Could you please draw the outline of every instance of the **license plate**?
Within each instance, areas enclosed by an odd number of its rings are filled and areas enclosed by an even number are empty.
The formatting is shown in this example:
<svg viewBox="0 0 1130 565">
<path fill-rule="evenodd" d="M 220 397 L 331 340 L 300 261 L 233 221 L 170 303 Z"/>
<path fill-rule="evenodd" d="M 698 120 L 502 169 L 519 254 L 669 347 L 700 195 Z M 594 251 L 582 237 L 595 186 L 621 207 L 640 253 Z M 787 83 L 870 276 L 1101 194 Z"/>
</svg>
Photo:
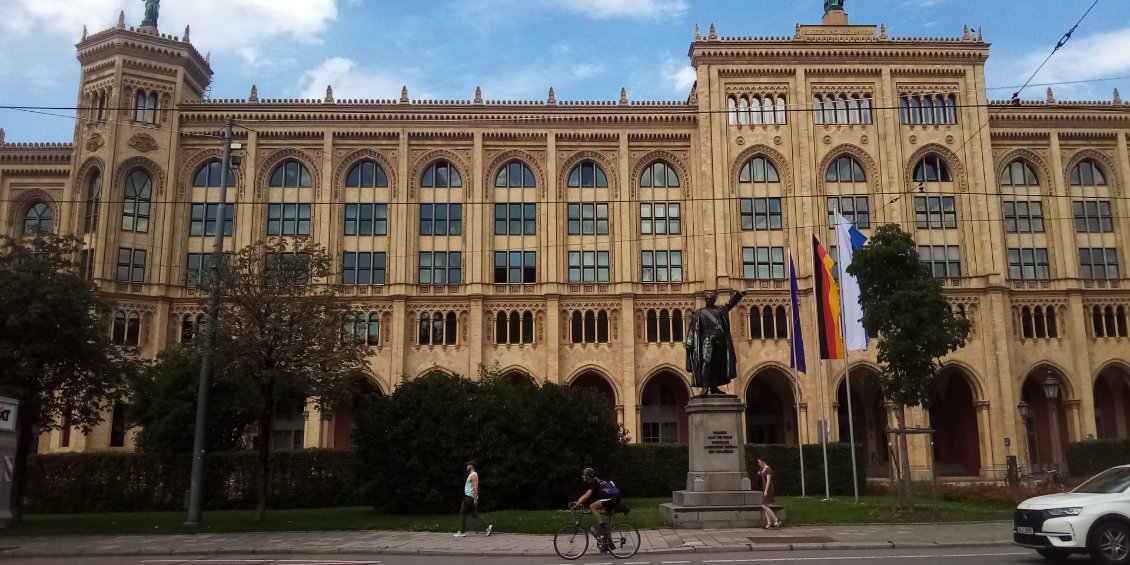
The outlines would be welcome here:
<svg viewBox="0 0 1130 565">
<path fill-rule="evenodd" d="M 1034 534 L 1034 529 L 1031 527 L 1017 527 L 1016 529 L 1016 533 L 1021 534 L 1030 534 L 1028 535 Z"/>
</svg>

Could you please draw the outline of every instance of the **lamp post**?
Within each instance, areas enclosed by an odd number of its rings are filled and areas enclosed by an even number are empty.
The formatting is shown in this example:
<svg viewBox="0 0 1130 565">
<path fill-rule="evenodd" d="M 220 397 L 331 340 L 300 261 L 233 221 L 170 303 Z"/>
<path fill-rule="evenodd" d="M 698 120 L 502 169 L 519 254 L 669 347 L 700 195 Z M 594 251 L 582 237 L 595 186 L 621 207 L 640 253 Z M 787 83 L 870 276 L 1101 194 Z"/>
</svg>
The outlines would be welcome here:
<svg viewBox="0 0 1130 565">
<path fill-rule="evenodd" d="M 1017 406 L 1018 412 L 1023 422 L 1025 435 L 1025 443 L 1028 447 L 1026 455 L 1029 472 L 1031 472 L 1033 463 L 1033 448 L 1035 451 L 1035 460 L 1039 461 L 1038 444 L 1038 438 L 1035 438 L 1035 434 L 1029 435 L 1029 420 L 1031 416 L 1031 408 L 1028 402 L 1022 399 Z"/>
<path fill-rule="evenodd" d="M 1047 375 L 1043 383 L 1043 389 L 1048 402 L 1049 412 L 1051 420 L 1050 431 L 1051 429 L 1052 462 L 1058 469 L 1060 448 L 1057 412 L 1057 407 L 1060 390 L 1058 382 L 1051 371 L 1048 371 Z"/>
</svg>

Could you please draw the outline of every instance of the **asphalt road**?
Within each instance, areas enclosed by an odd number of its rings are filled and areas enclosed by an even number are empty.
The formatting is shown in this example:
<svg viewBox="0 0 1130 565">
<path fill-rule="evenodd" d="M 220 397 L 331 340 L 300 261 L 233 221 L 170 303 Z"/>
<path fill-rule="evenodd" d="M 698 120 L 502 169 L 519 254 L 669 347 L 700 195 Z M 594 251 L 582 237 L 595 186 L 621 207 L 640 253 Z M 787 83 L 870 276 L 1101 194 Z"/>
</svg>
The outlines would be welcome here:
<svg viewBox="0 0 1130 565">
<path fill-rule="evenodd" d="M 881 550 L 801 551 L 682 554 L 657 554 L 639 555 L 627 560 L 616 560 L 607 556 L 587 554 L 579 560 L 571 562 L 549 557 L 447 556 L 350 555 L 338 557 L 327 555 L 306 556 L 292 555 L 274 557 L 253 555 L 245 556 L 197 557 L 169 556 L 48 558 L 0 560 L 0 565 L 280 565 L 420 565 L 431 564 L 454 565 L 560 565 L 571 563 L 589 565 L 746 565 L 786 563 L 800 563 L 806 565 L 836 565 L 863 564 L 872 565 L 899 564 L 913 562 L 917 565 L 938 565 L 1043 564 L 1048 562 L 1032 551 L 1011 547 L 973 547 L 911 550 L 901 549 Z M 1081 565 L 1091 562 L 1088 558 L 1077 557 L 1068 562 Z"/>
</svg>

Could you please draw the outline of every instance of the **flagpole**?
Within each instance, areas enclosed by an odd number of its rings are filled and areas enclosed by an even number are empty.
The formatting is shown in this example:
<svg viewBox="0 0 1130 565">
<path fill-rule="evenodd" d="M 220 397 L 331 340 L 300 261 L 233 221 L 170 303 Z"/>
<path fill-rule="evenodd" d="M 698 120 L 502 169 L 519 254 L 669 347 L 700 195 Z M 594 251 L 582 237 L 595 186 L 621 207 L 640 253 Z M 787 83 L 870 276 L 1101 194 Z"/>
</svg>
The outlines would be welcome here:
<svg viewBox="0 0 1130 565">
<path fill-rule="evenodd" d="M 802 432 L 802 425 L 800 405 L 800 394 L 801 390 L 799 376 L 797 369 L 797 352 L 794 346 L 795 328 L 793 323 L 796 318 L 795 305 L 793 299 L 792 286 L 795 279 L 795 267 L 790 247 L 789 251 L 790 263 L 790 310 L 789 323 L 790 329 L 788 336 L 791 362 L 790 366 L 794 384 L 794 400 L 797 418 L 796 422 L 798 445 L 802 497 L 806 497 L 806 487 L 804 463 L 804 438 Z"/>
<path fill-rule="evenodd" d="M 827 445 L 828 428 L 826 419 L 825 392 L 826 385 L 824 375 L 820 376 L 818 385 L 820 408 L 820 416 L 818 420 L 817 430 L 822 448 L 824 478 L 825 486 L 825 496 L 824 501 L 830 501 L 830 484 L 828 468 Z M 812 300 L 812 308 L 814 312 L 814 318 L 818 323 L 821 318 L 817 309 L 817 299 Z M 813 273 L 813 290 L 814 294 L 821 291 L 815 288 L 815 270 Z M 815 254 L 813 257 L 813 268 L 824 268 L 815 264 Z M 817 335 L 817 347 L 819 347 L 819 335 Z M 812 240 L 816 236 L 812 233 Z M 825 368 L 821 363 L 821 370 Z"/>
<path fill-rule="evenodd" d="M 848 410 L 849 436 L 852 466 L 853 487 L 855 502 L 859 504 L 858 476 L 855 441 L 850 375 L 849 348 L 847 342 L 846 311 L 846 302 L 844 296 L 844 283 L 839 285 L 840 303 L 840 315 L 841 334 L 844 340 L 845 381 Z M 851 241 L 841 241 L 839 226 L 836 227 L 838 251 L 837 256 L 845 252 L 851 253 Z M 848 274 L 844 271 L 840 271 L 841 280 Z M 837 271 L 841 268 L 842 262 L 837 261 Z M 837 213 L 835 218 L 843 218 Z M 843 248 L 845 244 L 849 247 Z"/>
</svg>

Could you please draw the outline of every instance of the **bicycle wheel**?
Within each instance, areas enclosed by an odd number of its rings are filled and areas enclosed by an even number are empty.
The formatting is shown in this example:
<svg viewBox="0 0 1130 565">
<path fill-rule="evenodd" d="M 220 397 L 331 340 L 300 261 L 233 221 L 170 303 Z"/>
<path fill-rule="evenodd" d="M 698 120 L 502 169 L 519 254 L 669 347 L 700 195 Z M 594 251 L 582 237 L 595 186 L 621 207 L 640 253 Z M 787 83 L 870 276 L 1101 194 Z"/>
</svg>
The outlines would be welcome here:
<svg viewBox="0 0 1130 565">
<path fill-rule="evenodd" d="M 640 547 L 640 535 L 638 530 L 633 526 L 627 523 L 622 522 L 614 524 L 610 532 L 611 546 L 610 551 L 612 555 L 618 558 L 624 559 L 632 557 L 637 553 Z"/>
<path fill-rule="evenodd" d="M 588 531 L 584 527 L 579 524 L 568 524 L 563 526 L 555 533 L 553 542 L 556 553 L 562 558 L 568 560 L 573 560 L 582 556 L 587 550 L 589 539 Z"/>
</svg>

